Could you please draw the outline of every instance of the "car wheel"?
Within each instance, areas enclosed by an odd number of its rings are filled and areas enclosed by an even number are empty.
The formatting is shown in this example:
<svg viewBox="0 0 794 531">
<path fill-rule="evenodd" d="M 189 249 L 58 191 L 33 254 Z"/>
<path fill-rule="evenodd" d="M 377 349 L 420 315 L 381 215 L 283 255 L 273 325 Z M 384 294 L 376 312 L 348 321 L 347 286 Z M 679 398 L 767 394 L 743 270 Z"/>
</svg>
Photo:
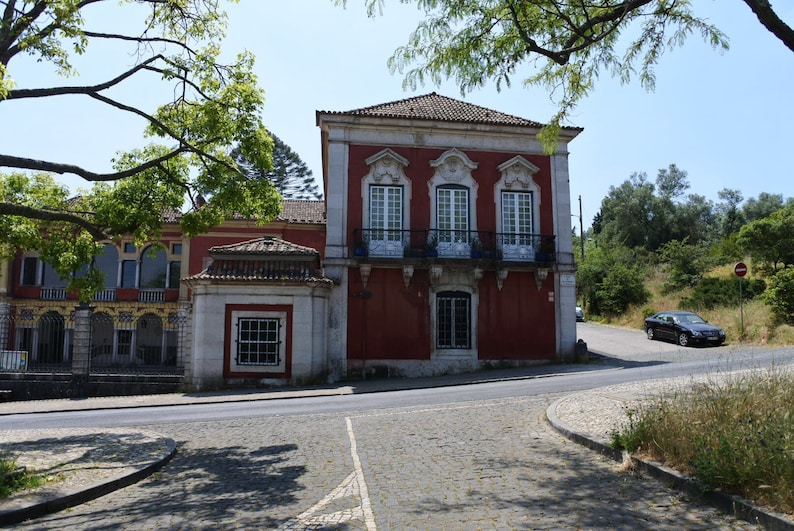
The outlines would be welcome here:
<svg viewBox="0 0 794 531">
<path fill-rule="evenodd" d="M 653 328 L 651 327 L 650 327 L 646 329 L 646 334 L 648 339 L 650 340 L 654 340 L 655 338 L 655 332 Z"/>
<path fill-rule="evenodd" d="M 681 332 L 678 337 L 678 341 L 679 345 L 686 347 L 689 344 L 690 340 L 688 334 L 684 332 Z"/>
</svg>

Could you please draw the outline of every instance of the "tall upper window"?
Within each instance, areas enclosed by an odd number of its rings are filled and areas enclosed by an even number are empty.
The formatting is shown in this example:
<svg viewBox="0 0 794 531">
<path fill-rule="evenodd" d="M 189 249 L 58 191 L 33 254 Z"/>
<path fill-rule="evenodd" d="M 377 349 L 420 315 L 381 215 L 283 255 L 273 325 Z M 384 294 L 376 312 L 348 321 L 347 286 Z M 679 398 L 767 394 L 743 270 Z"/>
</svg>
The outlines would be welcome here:
<svg viewBox="0 0 794 531">
<path fill-rule="evenodd" d="M 39 261 L 37 257 L 28 257 L 24 257 L 22 264 L 21 277 L 21 284 L 24 285 L 31 286 L 38 285 L 39 281 Z"/>
<path fill-rule="evenodd" d="M 160 248 L 154 251 L 150 248 L 146 248 L 141 255 L 139 285 L 142 288 L 165 288 L 166 284 L 167 261 L 166 252 Z"/>
<path fill-rule="evenodd" d="M 502 178 L 495 184 L 494 195 L 497 211 L 497 243 L 505 260 L 533 261 L 541 229 L 539 219 L 539 204 L 541 200 L 541 191 L 533 177 L 540 169 L 522 157 L 516 156 L 498 166 Z"/>
<path fill-rule="evenodd" d="M 369 208 L 369 254 L 373 256 L 402 256 L 403 248 L 403 192 L 402 187 L 373 185 L 370 189 Z"/>
<path fill-rule="evenodd" d="M 430 161 L 430 165 L 436 169 L 434 175 L 429 182 L 429 190 L 431 201 L 431 218 L 435 234 L 431 233 L 431 237 L 436 236 L 438 255 L 449 257 L 469 257 L 472 242 L 476 239 L 477 221 L 475 216 L 478 185 L 472 174 L 479 164 L 470 160 L 466 154 L 456 149 L 451 149 L 442 154 L 438 159 Z"/>
<path fill-rule="evenodd" d="M 502 230 L 504 238 L 503 240 L 506 245 L 529 245 L 533 231 L 533 192 L 518 192 L 502 191 Z"/>
<path fill-rule="evenodd" d="M 463 187 L 453 186 L 446 186 L 437 189 L 436 222 L 438 237 L 439 255 L 454 255 L 458 251 L 465 255 L 469 253 L 470 234 L 469 211 L 469 190 Z"/>
<path fill-rule="evenodd" d="M 471 295 L 466 292 L 442 292 L 437 295 L 437 315 L 436 319 L 437 337 L 437 349 L 471 349 Z"/>
<path fill-rule="evenodd" d="M 101 271 L 104 276 L 105 288 L 116 288 L 118 281 L 119 257 L 118 248 L 112 244 L 104 244 L 103 251 L 95 260 L 95 267 Z"/>
<path fill-rule="evenodd" d="M 361 187 L 362 203 L 362 231 L 360 236 L 367 241 L 369 255 L 375 256 L 403 256 L 404 248 L 411 246 L 409 209 L 411 197 L 411 181 L 405 174 L 405 169 L 409 163 L 407 159 L 390 149 L 385 149 L 364 160 L 370 171 L 362 179 Z"/>
</svg>

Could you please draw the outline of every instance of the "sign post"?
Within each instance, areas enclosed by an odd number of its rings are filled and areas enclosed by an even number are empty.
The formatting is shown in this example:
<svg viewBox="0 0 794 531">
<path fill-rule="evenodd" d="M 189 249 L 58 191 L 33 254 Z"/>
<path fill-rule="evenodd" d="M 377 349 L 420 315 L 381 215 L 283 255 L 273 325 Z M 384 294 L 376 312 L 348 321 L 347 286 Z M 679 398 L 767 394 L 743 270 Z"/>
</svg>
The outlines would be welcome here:
<svg viewBox="0 0 794 531">
<path fill-rule="evenodd" d="M 742 279 L 746 274 L 748 270 L 746 264 L 742 262 L 737 262 L 734 267 L 734 271 L 735 275 L 739 278 L 739 292 L 740 312 L 741 334 L 741 338 L 744 339 L 744 331 L 743 308 Z"/>
</svg>

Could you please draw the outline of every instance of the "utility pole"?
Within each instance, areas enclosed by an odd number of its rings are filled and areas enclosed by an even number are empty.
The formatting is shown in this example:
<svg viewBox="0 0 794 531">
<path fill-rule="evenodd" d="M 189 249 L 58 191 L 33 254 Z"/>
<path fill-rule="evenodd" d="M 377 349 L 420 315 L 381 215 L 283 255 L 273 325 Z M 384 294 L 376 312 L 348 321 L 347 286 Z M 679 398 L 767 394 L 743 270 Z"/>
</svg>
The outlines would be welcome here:
<svg viewBox="0 0 794 531">
<path fill-rule="evenodd" d="M 578 198 L 579 202 L 579 210 L 580 232 L 580 239 L 581 255 L 581 259 L 583 262 L 585 257 L 584 244 L 583 221 L 582 214 L 582 199 L 580 194 Z"/>
</svg>

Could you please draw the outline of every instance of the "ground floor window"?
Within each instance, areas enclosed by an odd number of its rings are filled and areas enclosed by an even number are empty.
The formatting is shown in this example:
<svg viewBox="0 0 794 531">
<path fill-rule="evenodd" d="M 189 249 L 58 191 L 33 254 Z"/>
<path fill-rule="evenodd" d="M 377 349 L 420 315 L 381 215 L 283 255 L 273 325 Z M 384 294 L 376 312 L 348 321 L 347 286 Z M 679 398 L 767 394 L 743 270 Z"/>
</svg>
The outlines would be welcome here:
<svg viewBox="0 0 794 531">
<path fill-rule="evenodd" d="M 280 365 L 280 347 L 281 343 L 280 332 L 280 319 L 274 318 L 239 318 L 237 325 L 238 330 L 237 345 L 237 365 L 253 365 L 276 366 Z"/>
<path fill-rule="evenodd" d="M 437 340 L 437 349 L 471 349 L 471 294 L 463 292 L 442 292 L 437 295 L 437 314 L 436 318 Z"/>
<path fill-rule="evenodd" d="M 290 353 L 291 307 L 283 305 L 226 305 L 226 338 L 225 357 L 226 361 L 225 372 L 232 377 L 257 374 L 282 375 L 289 373 Z"/>
</svg>

